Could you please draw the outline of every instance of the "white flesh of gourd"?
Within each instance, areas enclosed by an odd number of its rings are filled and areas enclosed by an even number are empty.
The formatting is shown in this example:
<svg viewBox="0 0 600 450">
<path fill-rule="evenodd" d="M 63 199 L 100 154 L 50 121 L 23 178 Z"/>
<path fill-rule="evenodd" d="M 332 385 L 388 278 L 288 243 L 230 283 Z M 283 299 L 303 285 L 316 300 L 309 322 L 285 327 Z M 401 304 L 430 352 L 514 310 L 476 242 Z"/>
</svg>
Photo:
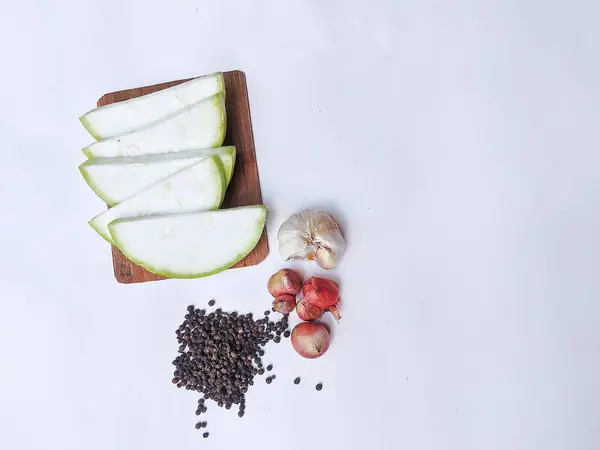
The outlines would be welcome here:
<svg viewBox="0 0 600 450">
<path fill-rule="evenodd" d="M 109 223 L 116 219 L 137 217 L 155 214 L 197 211 L 203 211 L 217 209 L 222 202 L 226 184 L 222 165 L 218 157 L 214 155 L 200 161 L 195 164 L 161 180 L 104 212 L 93 218 L 89 223 L 107 242 L 113 243 L 108 227 Z"/>
<path fill-rule="evenodd" d="M 133 157 L 142 155 L 166 153 L 183 149 L 218 147 L 222 145 L 225 136 L 226 126 L 226 115 L 223 94 L 217 94 L 182 110 L 176 114 L 149 126 L 123 135 L 113 137 L 92 143 L 82 150 L 89 159 L 105 157 Z"/>
<path fill-rule="evenodd" d="M 172 278 L 194 278 L 212 275 L 228 268 L 240 261 L 256 246 L 264 229 L 266 213 L 264 205 L 260 205 L 200 213 L 173 214 L 145 217 L 137 219 L 117 219 L 109 225 L 110 232 L 116 245 L 130 260 L 154 273 Z"/>
<path fill-rule="evenodd" d="M 150 125 L 176 113 L 183 109 L 204 99 L 219 93 L 225 93 L 223 73 L 216 73 L 197 78 L 170 88 L 131 99 L 96 108 L 80 117 L 81 122 L 89 133 L 97 140 L 125 134 Z"/>
<path fill-rule="evenodd" d="M 236 149 L 232 146 L 209 149 L 188 150 L 177 152 L 145 156 L 118 158 L 102 158 L 85 161 L 79 168 L 85 180 L 93 191 L 110 206 L 114 205 L 130 197 L 163 178 L 167 177 L 212 155 L 217 155 L 220 159 L 223 166 L 227 186 L 231 179 L 235 163 Z"/>
</svg>

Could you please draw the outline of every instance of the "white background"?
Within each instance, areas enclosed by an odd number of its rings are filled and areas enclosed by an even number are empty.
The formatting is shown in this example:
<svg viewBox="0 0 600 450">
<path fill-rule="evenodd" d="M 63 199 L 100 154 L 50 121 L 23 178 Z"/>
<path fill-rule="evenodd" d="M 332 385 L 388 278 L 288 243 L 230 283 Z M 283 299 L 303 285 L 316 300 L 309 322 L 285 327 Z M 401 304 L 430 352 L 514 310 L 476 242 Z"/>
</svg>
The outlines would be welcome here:
<svg viewBox="0 0 600 450">
<path fill-rule="evenodd" d="M 3 0 L 0 18 L 0 205 L 0 363 L 0 449 L 280 449 L 591 450 L 600 448 L 600 276 L 600 199 L 598 19 L 600 4 L 592 0 L 325 1 L 129 0 Z M 86 186 L 77 169 L 90 138 L 76 119 L 105 92 L 230 69 L 246 71 L 263 196 L 267 206 L 270 255 L 261 265 L 199 280 L 120 285 L 113 279 L 109 247 L 85 222 L 105 207 Z M 266 359 L 275 363 L 278 379 L 270 386 L 259 380 L 248 394 L 246 417 L 211 406 L 208 416 L 210 436 L 205 442 L 194 428 L 196 395 L 170 385 L 177 346 L 174 334 L 189 302 L 201 304 L 214 296 L 223 308 L 259 313 L 268 307 L 267 277 L 285 265 L 277 253 L 276 229 L 289 214 L 314 205 L 334 212 L 343 225 L 349 246 L 341 265 L 330 276 L 341 282 L 344 314 L 328 354 L 318 361 L 302 361 L 287 343 L 269 346 Z M 320 273 L 312 264 L 296 264 L 305 275 Z M 326 387 L 318 394 L 313 387 L 320 380 Z M 291 382 L 298 374 L 304 378 L 300 387 Z"/>
</svg>

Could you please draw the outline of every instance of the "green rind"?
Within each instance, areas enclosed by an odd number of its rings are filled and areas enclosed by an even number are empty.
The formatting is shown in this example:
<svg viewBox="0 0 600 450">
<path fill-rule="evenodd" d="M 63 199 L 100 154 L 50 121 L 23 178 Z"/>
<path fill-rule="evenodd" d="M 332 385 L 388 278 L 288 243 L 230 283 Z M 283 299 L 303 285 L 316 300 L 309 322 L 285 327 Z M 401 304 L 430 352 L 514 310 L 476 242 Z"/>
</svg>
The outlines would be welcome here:
<svg viewBox="0 0 600 450">
<path fill-rule="evenodd" d="M 80 172 L 85 181 L 90 188 L 99 198 L 105 202 L 110 206 L 114 206 L 117 202 L 113 200 L 96 185 L 92 181 L 87 170 L 86 164 L 84 161 L 79 167 Z"/>
<path fill-rule="evenodd" d="M 213 74 L 210 75 L 217 75 L 218 77 L 218 83 L 220 91 L 225 99 L 226 99 L 226 91 L 224 79 L 224 74 L 221 72 L 217 72 Z"/>
<path fill-rule="evenodd" d="M 94 221 L 93 217 L 88 223 L 94 230 L 97 234 L 110 244 L 114 246 L 114 243 L 111 236 L 109 230 L 109 235 L 108 237 L 102 232 L 100 228 L 97 227 Z"/>
<path fill-rule="evenodd" d="M 85 146 L 87 147 L 82 148 L 82 151 L 88 160 L 93 160 L 98 158 L 90 151 L 90 149 L 91 145 Z"/>
<path fill-rule="evenodd" d="M 224 169 L 223 165 L 219 156 L 217 155 L 213 155 L 208 158 L 212 159 L 217 170 L 219 179 L 220 188 L 220 195 L 217 207 L 212 210 L 216 210 L 220 208 L 224 199 L 227 186 Z"/>
<path fill-rule="evenodd" d="M 103 138 L 96 133 L 95 133 L 92 127 L 92 126 L 89 122 L 87 116 L 88 113 L 85 114 L 79 117 L 79 119 L 81 123 L 88 133 L 97 141 L 102 139 Z"/>
<path fill-rule="evenodd" d="M 123 222 L 137 220 L 135 219 L 118 219 L 110 223 L 108 227 L 115 244 L 126 257 L 134 263 L 155 274 L 164 276 L 168 278 L 185 279 L 201 278 L 211 276 L 226 270 L 236 264 L 248 255 L 257 245 L 262 235 L 266 221 L 266 207 L 262 205 L 243 207 L 244 208 L 253 208 L 260 207 L 263 213 L 256 224 L 256 237 L 249 246 L 236 256 L 233 261 L 229 262 L 225 265 L 211 271 L 197 274 L 183 274 L 166 271 L 160 271 L 147 264 L 135 258 L 124 249 L 122 244 L 119 240 L 117 234 L 113 232 L 114 225 Z"/>
<path fill-rule="evenodd" d="M 235 146 L 231 146 L 232 150 L 231 155 L 231 164 L 227 174 L 226 172 L 227 182 L 227 186 L 228 186 L 232 179 L 235 169 L 237 150 Z"/>
<path fill-rule="evenodd" d="M 213 147 L 218 147 L 222 146 L 225 138 L 227 125 L 227 119 L 225 103 L 225 98 L 222 92 L 215 95 L 215 102 L 221 114 L 221 125 L 219 131 L 219 135 L 218 140 Z"/>
</svg>

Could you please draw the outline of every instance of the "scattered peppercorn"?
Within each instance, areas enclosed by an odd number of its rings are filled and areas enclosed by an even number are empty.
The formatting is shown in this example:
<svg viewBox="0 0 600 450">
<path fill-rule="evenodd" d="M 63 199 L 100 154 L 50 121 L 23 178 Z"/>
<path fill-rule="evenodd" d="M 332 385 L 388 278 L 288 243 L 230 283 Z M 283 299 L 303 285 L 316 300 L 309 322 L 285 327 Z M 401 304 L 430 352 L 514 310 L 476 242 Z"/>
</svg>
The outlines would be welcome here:
<svg viewBox="0 0 600 450">
<path fill-rule="evenodd" d="M 316 390 L 319 391 L 321 391 L 323 387 L 322 383 L 318 383 L 316 386 Z"/>
<path fill-rule="evenodd" d="M 195 424 L 195 428 L 198 429 L 202 428 L 201 427 L 201 422 L 199 422 Z"/>
<path fill-rule="evenodd" d="M 243 411 L 245 410 L 241 410 L 238 412 L 238 416 L 241 418 L 243 417 L 245 412 Z"/>
<path fill-rule="evenodd" d="M 273 365 L 271 364 L 270 364 L 266 367 L 267 371 L 271 371 L 273 369 Z"/>
<path fill-rule="evenodd" d="M 207 423 L 208 422 L 205 421 L 201 422 L 201 426 L 202 428 L 206 428 L 207 427 Z"/>
<path fill-rule="evenodd" d="M 265 310 L 264 313 L 265 316 L 267 316 L 271 313 L 270 312 L 269 310 Z"/>
<path fill-rule="evenodd" d="M 281 337 L 279 336 L 275 336 L 273 340 L 276 343 L 280 343 L 281 341 Z"/>
<path fill-rule="evenodd" d="M 294 384 L 298 385 L 299 384 L 300 384 L 301 379 L 302 378 L 298 377 L 294 379 Z"/>
<path fill-rule="evenodd" d="M 214 299 L 211 299 L 208 303 L 209 306 L 214 306 L 216 302 Z"/>
<path fill-rule="evenodd" d="M 208 432 L 204 432 L 203 434 L 203 438 L 207 438 L 209 437 L 209 433 Z"/>
<path fill-rule="evenodd" d="M 285 331 L 284 333 L 284 337 L 287 338 L 289 338 L 291 334 L 290 331 Z"/>
<path fill-rule="evenodd" d="M 271 377 L 267 377 L 266 379 L 266 383 L 269 384 L 271 384 L 272 380 L 272 379 Z"/>
</svg>

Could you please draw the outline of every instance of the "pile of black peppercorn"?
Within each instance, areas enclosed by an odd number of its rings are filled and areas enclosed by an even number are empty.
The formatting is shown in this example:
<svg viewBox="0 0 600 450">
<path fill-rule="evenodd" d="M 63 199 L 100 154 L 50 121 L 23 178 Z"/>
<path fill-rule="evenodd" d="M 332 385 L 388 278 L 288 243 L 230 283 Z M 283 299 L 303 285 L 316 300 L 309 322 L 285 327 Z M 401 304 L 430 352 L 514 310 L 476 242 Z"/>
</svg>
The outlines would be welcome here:
<svg viewBox="0 0 600 450">
<path fill-rule="evenodd" d="M 200 392 L 203 396 L 198 403 L 197 416 L 208 411 L 204 399 L 210 399 L 216 402 L 218 406 L 231 409 L 233 405 L 238 405 L 238 416 L 243 417 L 245 410 L 245 396 L 249 387 L 254 384 L 253 376 L 265 374 L 261 358 L 264 354 L 263 347 L 271 340 L 278 343 L 288 327 L 287 315 L 275 322 L 270 322 L 266 312 L 263 318 L 254 321 L 252 313 L 242 315 L 235 312 L 224 312 L 219 308 L 207 314 L 205 309 L 197 309 L 191 304 L 187 309 L 184 322 L 175 330 L 179 345 L 178 355 L 173 362 L 175 368 L 173 382 L 177 387 Z M 206 428 L 206 422 L 195 424 L 197 429 Z M 270 383 L 275 378 L 274 374 L 266 381 Z M 214 306 L 214 300 L 210 300 L 209 305 Z M 203 437 L 208 437 L 208 433 L 204 433 Z M 271 370 L 270 364 L 266 369 Z"/>
</svg>

